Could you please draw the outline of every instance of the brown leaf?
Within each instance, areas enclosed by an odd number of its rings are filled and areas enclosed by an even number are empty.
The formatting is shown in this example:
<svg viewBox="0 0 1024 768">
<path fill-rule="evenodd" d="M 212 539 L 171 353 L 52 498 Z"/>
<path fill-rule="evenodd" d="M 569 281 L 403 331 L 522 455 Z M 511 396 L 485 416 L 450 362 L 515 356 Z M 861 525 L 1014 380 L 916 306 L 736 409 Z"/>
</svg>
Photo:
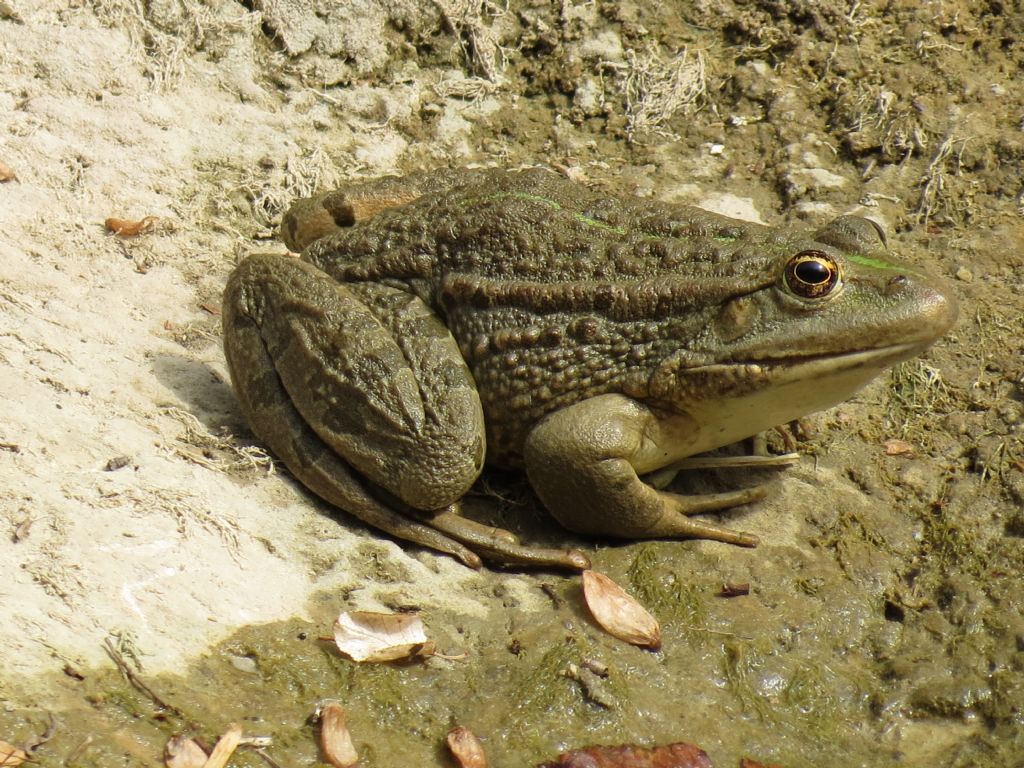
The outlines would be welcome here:
<svg viewBox="0 0 1024 768">
<path fill-rule="evenodd" d="M 17 181 L 18 179 L 14 170 L 4 163 L 0 161 L 0 183 L 5 183 L 11 181 Z M 0 765 L 4 765 L 1 762 Z"/>
<path fill-rule="evenodd" d="M 220 738 L 202 768 L 223 768 L 231 757 L 240 742 L 242 734 L 242 730 L 240 726 L 232 723 Z"/>
<path fill-rule="evenodd" d="M 25 751 L 12 745 L 6 741 L 0 740 L 0 766 L 6 768 L 23 764 L 30 757 Z"/>
<path fill-rule="evenodd" d="M 206 753 L 195 740 L 182 734 L 177 734 L 169 740 L 165 747 L 164 764 L 167 768 L 204 768 L 208 758 Z"/>
<path fill-rule="evenodd" d="M 422 652 L 428 641 L 422 622 L 416 614 L 392 614 L 356 611 L 358 612 L 341 612 L 334 626 L 334 640 L 339 650 L 356 662 L 381 662 L 407 658 Z"/>
<path fill-rule="evenodd" d="M 16 526 L 13 538 L 14 543 L 17 543 L 27 539 L 31 528 L 35 520 L 31 517 L 27 517 Z"/>
<path fill-rule="evenodd" d="M 676 743 L 647 749 L 631 745 L 612 747 L 589 747 L 565 753 L 559 756 L 557 760 L 541 764 L 536 768 L 712 768 L 712 764 L 707 754 L 695 745 L 684 743 Z"/>
<path fill-rule="evenodd" d="M 212 315 L 217 316 L 221 315 L 221 310 L 219 306 L 213 304 L 208 302 L 204 302 L 199 305 L 201 309 Z"/>
<path fill-rule="evenodd" d="M 719 594 L 721 597 L 735 597 L 748 595 L 750 592 L 750 583 L 724 583 Z"/>
<path fill-rule="evenodd" d="M 461 768 L 487 768 L 487 762 L 482 743 L 473 732 L 463 726 L 458 726 L 447 733 L 447 745 Z"/>
<path fill-rule="evenodd" d="M 320 745 L 325 760 L 336 768 L 348 768 L 355 765 L 359 759 L 346 723 L 346 713 L 343 707 L 336 702 L 330 702 L 323 707 L 320 712 Z"/>
<path fill-rule="evenodd" d="M 107 231 L 124 238 L 137 236 L 150 231 L 158 220 L 157 216 L 147 216 L 142 219 L 135 221 L 116 218 L 106 218 L 104 225 Z"/>
<path fill-rule="evenodd" d="M 611 579 L 593 570 L 586 570 L 582 574 L 584 598 L 597 623 L 611 635 L 632 644 L 656 650 L 661 647 L 661 632 L 659 623 L 648 611 Z"/>
<path fill-rule="evenodd" d="M 66 662 L 62 670 L 65 675 L 77 681 L 83 681 L 86 679 L 85 675 L 71 664 Z"/>
<path fill-rule="evenodd" d="M 883 444 L 885 454 L 891 456 L 904 455 L 913 453 L 913 446 L 911 443 L 898 439 L 893 438 L 885 441 Z"/>
</svg>

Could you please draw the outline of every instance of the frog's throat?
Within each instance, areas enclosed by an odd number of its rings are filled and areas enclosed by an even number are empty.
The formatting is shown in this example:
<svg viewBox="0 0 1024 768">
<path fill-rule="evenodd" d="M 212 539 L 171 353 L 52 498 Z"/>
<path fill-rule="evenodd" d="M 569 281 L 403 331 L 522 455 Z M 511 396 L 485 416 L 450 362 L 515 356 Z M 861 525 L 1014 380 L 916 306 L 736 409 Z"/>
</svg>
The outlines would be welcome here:
<svg viewBox="0 0 1024 768">
<path fill-rule="evenodd" d="M 686 422 L 688 431 L 687 439 L 675 448 L 674 453 L 683 456 L 715 449 L 815 412 L 829 408 L 847 399 L 887 368 L 919 354 L 929 344 L 918 342 L 829 356 L 793 358 L 769 362 L 716 364 L 675 371 L 674 381 L 662 379 L 653 395 L 665 411 Z"/>
</svg>

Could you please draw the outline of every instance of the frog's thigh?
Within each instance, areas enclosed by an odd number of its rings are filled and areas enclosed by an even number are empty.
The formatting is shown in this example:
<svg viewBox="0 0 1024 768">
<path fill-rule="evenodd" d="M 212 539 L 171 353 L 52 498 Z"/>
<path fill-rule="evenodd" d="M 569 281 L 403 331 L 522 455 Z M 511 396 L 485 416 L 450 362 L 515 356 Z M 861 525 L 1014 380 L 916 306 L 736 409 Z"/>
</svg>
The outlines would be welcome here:
<svg viewBox="0 0 1024 768">
<path fill-rule="evenodd" d="M 359 474 L 419 510 L 436 510 L 455 502 L 469 489 L 482 467 L 485 447 L 482 410 L 475 386 L 450 332 L 422 301 L 412 295 L 381 285 L 361 286 L 367 295 L 358 296 L 351 286 L 335 282 L 311 265 L 287 257 L 251 256 L 232 275 L 225 293 L 225 348 L 235 387 L 243 390 L 246 380 L 278 381 L 298 414 L 319 439 Z M 256 432 L 281 454 L 278 443 L 288 439 L 272 421 L 261 430 L 254 425 Z M 260 391 L 241 398 L 253 402 L 249 410 L 262 406 Z M 251 342 L 241 343 L 246 334 L 258 333 L 260 350 Z M 268 360 L 273 370 L 252 371 L 266 365 Z"/>
<path fill-rule="evenodd" d="M 635 466 L 647 465 L 653 452 L 671 453 L 671 446 L 658 446 L 659 439 L 670 439 L 659 426 L 656 416 L 642 404 L 621 395 L 604 395 L 585 400 L 549 415 L 529 434 L 524 450 L 527 473 L 532 486 L 544 504 L 565 527 L 584 533 L 630 538 L 679 537 L 705 538 L 753 547 L 757 543 L 756 537 L 710 523 L 686 517 L 691 514 L 724 509 L 764 497 L 760 488 L 718 494 L 682 496 L 657 490 L 639 479 Z"/>
</svg>

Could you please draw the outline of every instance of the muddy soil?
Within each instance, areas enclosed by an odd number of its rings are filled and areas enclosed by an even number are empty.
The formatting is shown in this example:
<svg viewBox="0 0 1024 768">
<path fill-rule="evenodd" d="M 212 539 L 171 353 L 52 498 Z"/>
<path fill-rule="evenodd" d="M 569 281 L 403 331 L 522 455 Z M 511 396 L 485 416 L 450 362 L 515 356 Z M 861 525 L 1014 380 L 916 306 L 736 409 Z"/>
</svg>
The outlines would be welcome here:
<svg viewBox="0 0 1024 768">
<path fill-rule="evenodd" d="M 169 736 L 184 731 L 211 745 L 231 722 L 272 741 L 263 751 L 280 766 L 320 764 L 311 713 L 324 698 L 344 703 L 362 766 L 445 766 L 444 733 L 457 724 L 475 730 L 496 766 L 528 766 L 585 744 L 697 742 L 723 767 L 745 756 L 785 766 L 1024 766 L 1024 185 L 1024 6 L 1019 2 L 594 2 L 367 0 L 164 0 L 0 1 L 0 498 L 0 740 L 34 748 L 39 766 L 157 765 Z M 633 195 L 695 204 L 780 227 L 813 227 L 842 212 L 869 216 L 884 225 L 897 257 L 949 279 L 962 305 L 959 325 L 921 359 L 904 364 L 837 409 L 807 418 L 794 431 L 803 458 L 795 468 L 767 476 L 773 496 L 725 519 L 762 537 L 755 551 L 706 542 L 621 543 L 575 539 L 550 522 L 519 477 L 488 474 L 471 504 L 532 542 L 578 546 L 657 615 L 665 635 L 661 652 L 642 651 L 603 634 L 587 615 L 576 576 L 489 569 L 474 573 L 448 558 L 395 542 L 330 509 L 300 488 L 247 431 L 225 378 L 218 303 L 227 273 L 248 252 L 283 251 L 274 231 L 289 200 L 349 180 L 435 167 L 537 165 Z M 401 664 L 361 666 L 341 658 L 324 639 L 338 610 L 420 610 L 442 656 Z M 155 218 L 134 238 L 110 234 L 104 220 Z M 230 765 L 267 765 L 250 745 Z M 750 595 L 721 598 L 722 584 L 750 583 Z M 116 670 L 115 655 L 152 693 L 141 691 Z M 723 488 L 729 478 L 703 477 L 689 487 Z"/>
</svg>

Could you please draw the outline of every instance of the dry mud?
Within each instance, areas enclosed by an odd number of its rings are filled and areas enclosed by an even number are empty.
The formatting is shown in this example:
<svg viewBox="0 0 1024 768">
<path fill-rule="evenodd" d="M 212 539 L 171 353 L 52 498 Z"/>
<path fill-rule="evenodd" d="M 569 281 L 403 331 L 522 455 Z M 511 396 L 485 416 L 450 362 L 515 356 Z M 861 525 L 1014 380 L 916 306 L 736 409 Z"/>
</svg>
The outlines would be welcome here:
<svg viewBox="0 0 1024 768">
<path fill-rule="evenodd" d="M 787 766 L 1007 766 L 1024 764 L 1024 199 L 1024 6 L 1019 2 L 483 2 L 232 0 L 85 1 L 0 1 L 0 163 L 15 176 L 0 183 L 0 701 L 0 739 L 23 745 L 55 725 L 34 756 L 40 765 L 156 765 L 168 735 L 186 730 L 210 742 L 232 721 L 275 740 L 266 751 L 282 766 L 319 760 L 309 716 L 321 698 L 344 702 L 365 766 L 443 765 L 442 736 L 457 723 L 477 730 L 497 766 L 525 766 L 582 744 L 696 742 L 726 767 L 745 755 Z M 894 253 L 951 280 L 963 307 L 958 327 L 932 350 L 800 429 L 801 465 L 773 479 L 772 499 L 728 518 L 763 539 L 753 552 L 698 541 L 622 545 L 574 540 L 547 522 L 517 478 L 492 477 L 481 501 L 530 539 L 588 547 L 598 567 L 632 590 L 663 622 L 664 651 L 641 651 L 603 636 L 586 616 L 575 577 L 505 571 L 471 572 L 449 559 L 394 543 L 326 508 L 274 467 L 246 430 L 226 381 L 216 313 L 225 276 L 241 255 L 278 249 L 272 232 L 287 201 L 342 181 L 422 168 L 468 165 L 549 165 L 587 181 L 643 196 L 694 203 L 779 226 L 811 227 L 840 212 L 867 214 L 886 225 Z M 447 658 L 399 666 L 355 667 L 320 641 L 338 610 L 419 608 Z M 161 708 L 118 676 L 106 642 L 176 711 Z M 104 219 L 158 217 L 150 231 L 129 240 L 105 232 Z M 722 583 L 750 582 L 748 597 L 718 598 Z M 266 765 L 251 749 L 231 765 Z M 908 450 L 887 455 L 893 438 Z"/>
</svg>

